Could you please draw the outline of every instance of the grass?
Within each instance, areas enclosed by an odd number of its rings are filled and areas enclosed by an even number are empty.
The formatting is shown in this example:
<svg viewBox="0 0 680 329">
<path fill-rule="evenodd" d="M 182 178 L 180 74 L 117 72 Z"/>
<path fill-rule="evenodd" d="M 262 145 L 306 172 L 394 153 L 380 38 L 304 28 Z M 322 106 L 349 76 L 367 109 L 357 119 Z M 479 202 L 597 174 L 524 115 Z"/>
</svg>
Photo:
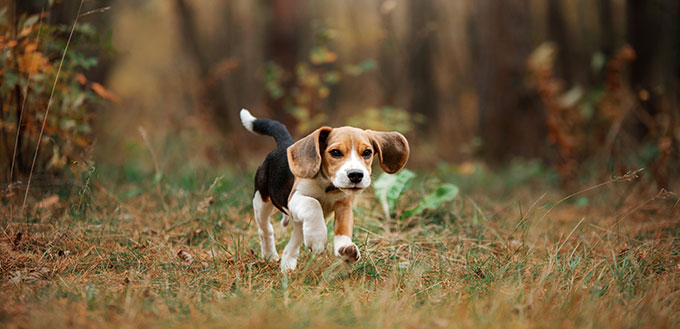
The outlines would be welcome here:
<svg viewBox="0 0 680 329">
<path fill-rule="evenodd" d="M 363 258 L 351 266 L 337 261 L 328 253 L 315 257 L 303 250 L 297 271 L 283 276 L 277 265 L 260 260 L 257 233 L 251 214 L 251 173 L 232 171 L 200 176 L 189 170 L 162 179 L 137 179 L 112 182 L 91 171 L 84 174 L 81 186 L 59 194 L 57 202 L 48 190 L 27 207 L 31 211 L 27 217 L 11 216 L 10 207 L 3 206 L 0 239 L 0 326 L 7 328 L 44 327 L 118 327 L 384 328 L 667 328 L 680 326 L 680 208 L 676 195 L 651 193 L 644 183 L 619 180 L 560 202 L 569 193 L 556 190 L 529 175 L 495 176 L 488 172 L 462 174 L 450 168 L 420 175 L 398 203 L 398 209 L 405 210 L 442 181 L 460 185 L 462 192 L 455 201 L 416 217 L 385 222 L 381 208 L 369 190 L 354 209 L 357 219 L 354 236 Z M 274 221 L 279 253 L 290 235 Z M 484 183 L 476 187 L 465 176 Z"/>
</svg>

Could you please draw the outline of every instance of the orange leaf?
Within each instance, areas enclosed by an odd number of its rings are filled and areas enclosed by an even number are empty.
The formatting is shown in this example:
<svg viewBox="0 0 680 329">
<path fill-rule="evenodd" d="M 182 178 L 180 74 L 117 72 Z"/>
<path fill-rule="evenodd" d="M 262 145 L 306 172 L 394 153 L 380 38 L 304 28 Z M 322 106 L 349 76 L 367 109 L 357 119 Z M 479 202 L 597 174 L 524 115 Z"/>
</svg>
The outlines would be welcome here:
<svg viewBox="0 0 680 329">
<path fill-rule="evenodd" d="M 36 51 L 37 49 L 37 44 L 35 43 L 27 43 L 24 47 L 24 52 L 27 53 L 32 53 Z"/>
<path fill-rule="evenodd" d="M 41 53 L 37 51 L 37 45 L 34 43 L 28 43 L 24 48 L 24 54 L 19 59 L 19 67 L 21 71 L 33 74 L 40 72 L 46 72 L 46 73 L 51 71 L 51 66 L 48 58 Z"/>
<path fill-rule="evenodd" d="M 19 37 L 24 37 L 29 35 L 33 29 L 33 26 L 26 26 L 28 27 L 24 27 L 19 34 Z"/>
<path fill-rule="evenodd" d="M 87 78 L 81 73 L 77 73 L 75 76 L 76 81 L 77 81 L 79 84 L 84 85 L 87 83 Z"/>
<path fill-rule="evenodd" d="M 49 61 L 43 54 L 39 52 L 33 53 L 28 53 L 23 56 L 19 58 L 19 65 L 21 71 L 33 74 L 40 72 L 51 72 L 51 67 Z"/>
<path fill-rule="evenodd" d="M 96 82 L 92 83 L 91 88 L 94 92 L 102 98 L 117 104 L 121 104 L 123 102 L 122 101 L 119 96 L 116 95 L 109 91 L 100 84 Z"/>
<path fill-rule="evenodd" d="M 59 203 L 59 196 L 57 195 L 52 195 L 45 198 L 39 202 L 37 204 L 37 208 L 48 208 L 53 206 Z"/>
</svg>

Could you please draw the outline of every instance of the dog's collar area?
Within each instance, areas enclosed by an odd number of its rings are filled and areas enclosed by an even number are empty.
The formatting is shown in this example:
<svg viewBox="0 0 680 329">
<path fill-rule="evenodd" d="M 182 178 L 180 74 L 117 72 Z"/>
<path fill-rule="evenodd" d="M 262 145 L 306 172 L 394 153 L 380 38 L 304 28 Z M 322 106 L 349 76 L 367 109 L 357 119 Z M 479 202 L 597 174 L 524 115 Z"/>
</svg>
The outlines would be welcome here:
<svg viewBox="0 0 680 329">
<path fill-rule="evenodd" d="M 333 183 L 330 183 L 329 186 L 326 187 L 325 192 L 326 193 L 327 193 L 339 190 Z M 331 180 L 325 175 L 325 173 L 321 170 L 320 169 L 319 174 L 324 180 L 329 181 Z"/>
</svg>

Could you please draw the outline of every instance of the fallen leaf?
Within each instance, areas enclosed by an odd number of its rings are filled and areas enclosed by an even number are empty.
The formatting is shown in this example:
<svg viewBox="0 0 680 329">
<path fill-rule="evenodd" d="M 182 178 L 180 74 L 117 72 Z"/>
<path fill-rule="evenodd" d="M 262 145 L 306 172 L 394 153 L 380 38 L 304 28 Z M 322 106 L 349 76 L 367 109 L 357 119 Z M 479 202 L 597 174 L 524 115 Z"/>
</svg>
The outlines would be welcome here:
<svg viewBox="0 0 680 329">
<path fill-rule="evenodd" d="M 201 201 L 197 207 L 197 212 L 202 213 L 206 212 L 210 206 L 214 203 L 214 197 L 212 196 L 210 196 Z"/>
<path fill-rule="evenodd" d="M 59 196 L 57 195 L 52 195 L 45 198 L 38 203 L 37 206 L 38 209 L 49 208 L 59 203 Z"/>
</svg>

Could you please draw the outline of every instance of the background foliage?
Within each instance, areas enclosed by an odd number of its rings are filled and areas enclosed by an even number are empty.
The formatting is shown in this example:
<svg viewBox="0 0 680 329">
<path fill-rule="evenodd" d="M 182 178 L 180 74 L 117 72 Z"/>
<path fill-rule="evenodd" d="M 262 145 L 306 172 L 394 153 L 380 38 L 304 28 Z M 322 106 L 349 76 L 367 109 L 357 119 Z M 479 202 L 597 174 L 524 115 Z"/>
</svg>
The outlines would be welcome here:
<svg viewBox="0 0 680 329">
<path fill-rule="evenodd" d="M 102 105 L 104 100 L 120 103 L 120 99 L 97 82 L 88 80 L 84 73 L 98 64 L 98 57 L 104 57 L 111 52 L 110 35 L 99 35 L 90 24 L 77 25 L 70 49 L 62 59 L 71 27 L 66 25 L 51 25 L 45 22 L 47 16 L 21 14 L 16 19 L 8 13 L 8 8 L 4 7 L 0 13 L 0 30 L 3 34 L 0 44 L 1 51 L 0 64 L 0 99 L 2 103 L 2 141 L 0 156 L 5 180 L 9 181 L 11 173 L 14 179 L 24 182 L 31 168 L 37 142 L 40 136 L 46 109 L 51 101 L 50 112 L 45 122 L 44 135 L 34 171 L 38 173 L 44 184 L 49 184 L 48 177 L 67 175 L 72 177 L 70 164 L 82 162 L 88 159 L 87 152 L 94 142 L 92 126 L 96 108 Z M 74 178 L 79 179 L 78 170 Z"/>
</svg>

